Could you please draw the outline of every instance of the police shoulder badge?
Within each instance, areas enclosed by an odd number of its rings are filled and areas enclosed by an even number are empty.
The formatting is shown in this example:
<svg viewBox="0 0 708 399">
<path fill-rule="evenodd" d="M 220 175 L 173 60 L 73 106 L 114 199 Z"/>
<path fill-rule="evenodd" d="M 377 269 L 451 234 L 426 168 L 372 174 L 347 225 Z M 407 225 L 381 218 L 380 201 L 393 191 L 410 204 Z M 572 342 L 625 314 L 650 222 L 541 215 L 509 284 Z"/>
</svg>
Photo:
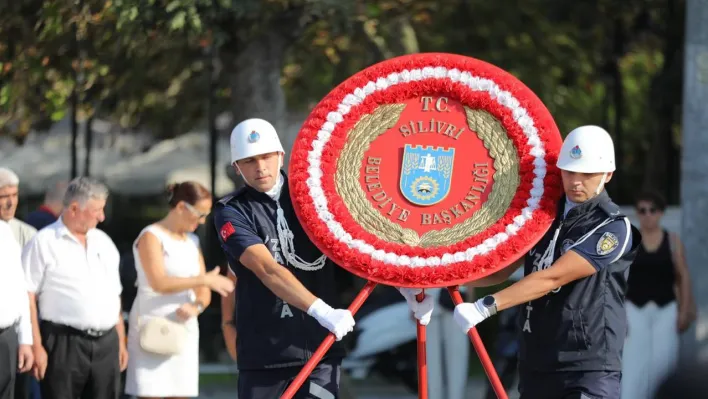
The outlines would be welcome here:
<svg viewBox="0 0 708 399">
<path fill-rule="evenodd" d="M 597 243 L 596 250 L 598 255 L 606 255 L 611 253 L 618 247 L 619 241 L 616 235 L 610 232 L 605 232 L 600 238 Z"/>
</svg>

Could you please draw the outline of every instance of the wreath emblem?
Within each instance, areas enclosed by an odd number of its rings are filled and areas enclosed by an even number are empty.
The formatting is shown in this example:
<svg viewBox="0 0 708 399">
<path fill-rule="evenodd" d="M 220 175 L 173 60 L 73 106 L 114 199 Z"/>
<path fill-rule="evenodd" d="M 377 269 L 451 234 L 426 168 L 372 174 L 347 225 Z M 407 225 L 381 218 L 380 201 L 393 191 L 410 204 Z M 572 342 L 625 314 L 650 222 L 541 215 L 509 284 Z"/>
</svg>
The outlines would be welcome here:
<svg viewBox="0 0 708 399">
<path fill-rule="evenodd" d="M 457 285 L 493 273 L 519 258 L 540 239 L 552 223 L 562 190 L 559 172 L 555 165 L 561 144 L 561 137 L 551 115 L 535 94 L 509 73 L 480 60 L 453 54 L 427 53 L 394 58 L 372 66 L 351 77 L 334 89 L 317 105 L 303 125 L 294 144 L 289 169 L 289 183 L 295 211 L 310 239 L 338 265 L 364 278 L 388 285 L 426 287 Z"/>
</svg>

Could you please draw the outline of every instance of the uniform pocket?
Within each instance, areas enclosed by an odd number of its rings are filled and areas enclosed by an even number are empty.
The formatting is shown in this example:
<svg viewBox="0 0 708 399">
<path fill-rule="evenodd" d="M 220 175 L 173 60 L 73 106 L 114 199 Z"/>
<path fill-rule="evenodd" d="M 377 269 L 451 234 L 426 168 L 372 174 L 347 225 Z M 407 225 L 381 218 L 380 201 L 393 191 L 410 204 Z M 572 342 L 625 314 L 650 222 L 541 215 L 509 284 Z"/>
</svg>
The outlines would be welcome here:
<svg viewBox="0 0 708 399">
<path fill-rule="evenodd" d="M 562 311 L 562 320 L 563 320 L 558 343 L 560 351 L 568 352 L 577 351 L 583 351 L 589 349 L 590 345 L 590 341 L 588 335 L 587 321 L 582 310 L 574 309 L 566 309 Z"/>
</svg>

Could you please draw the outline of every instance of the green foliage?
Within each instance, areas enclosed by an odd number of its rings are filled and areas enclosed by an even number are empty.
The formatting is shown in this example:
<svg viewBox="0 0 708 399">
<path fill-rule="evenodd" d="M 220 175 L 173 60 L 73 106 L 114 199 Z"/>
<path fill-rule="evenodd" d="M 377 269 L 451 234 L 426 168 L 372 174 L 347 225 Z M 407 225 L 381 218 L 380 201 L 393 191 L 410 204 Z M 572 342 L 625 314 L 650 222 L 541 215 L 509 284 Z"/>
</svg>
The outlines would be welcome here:
<svg viewBox="0 0 708 399">
<path fill-rule="evenodd" d="M 228 110 L 233 96 L 232 76 L 239 73 L 232 62 L 245 46 L 263 35 L 279 35 L 290 41 L 280 79 L 291 111 L 306 112 L 337 84 L 358 71 L 382 59 L 418 51 L 452 52 L 480 58 L 510 71 L 536 92 L 554 115 L 562 133 L 580 124 L 600 124 L 615 132 L 615 77 L 620 76 L 625 101 L 621 111 L 623 166 L 639 174 L 652 140 L 653 117 L 658 106 L 652 98 L 680 99 L 680 87 L 663 67 L 670 40 L 683 26 L 667 16 L 667 2 L 656 0 L 573 2 L 562 0 L 510 0 L 503 3 L 477 0 L 233 0 L 80 0 L 72 1 L 26 0 L 0 3 L 0 134 L 11 134 L 21 139 L 31 128 L 44 128 L 69 114 L 71 93 L 77 92 L 80 120 L 94 114 L 117 121 L 124 127 L 144 127 L 162 136 L 178 135 L 203 122 L 210 84 L 209 65 L 215 59 L 221 74 L 214 74 L 214 105 L 217 111 Z"/>
</svg>

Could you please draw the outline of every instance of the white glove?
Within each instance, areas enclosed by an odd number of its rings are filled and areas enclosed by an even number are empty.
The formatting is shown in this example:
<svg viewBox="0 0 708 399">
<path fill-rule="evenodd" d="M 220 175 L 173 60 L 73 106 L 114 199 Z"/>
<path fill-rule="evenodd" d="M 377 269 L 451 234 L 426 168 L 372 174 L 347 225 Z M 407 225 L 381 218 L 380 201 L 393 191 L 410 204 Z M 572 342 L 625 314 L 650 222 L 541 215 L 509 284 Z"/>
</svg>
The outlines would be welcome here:
<svg viewBox="0 0 708 399">
<path fill-rule="evenodd" d="M 415 296 L 424 291 L 419 288 L 397 288 L 406 300 L 410 309 L 413 313 L 415 318 L 419 321 L 421 325 L 425 325 L 429 324 L 434 308 L 434 297 L 426 294 L 422 302 L 418 302 Z"/>
<path fill-rule="evenodd" d="M 482 300 L 484 299 L 480 299 L 473 303 L 462 303 L 456 306 L 455 308 L 453 317 L 455 321 L 465 333 L 466 333 L 478 324 L 492 315 L 490 309 L 483 305 Z"/>
<path fill-rule="evenodd" d="M 309 307 L 307 314 L 315 318 L 320 324 L 336 336 L 336 340 L 339 341 L 348 333 L 354 330 L 355 321 L 350 311 L 346 309 L 334 309 L 319 298 Z"/>
</svg>

